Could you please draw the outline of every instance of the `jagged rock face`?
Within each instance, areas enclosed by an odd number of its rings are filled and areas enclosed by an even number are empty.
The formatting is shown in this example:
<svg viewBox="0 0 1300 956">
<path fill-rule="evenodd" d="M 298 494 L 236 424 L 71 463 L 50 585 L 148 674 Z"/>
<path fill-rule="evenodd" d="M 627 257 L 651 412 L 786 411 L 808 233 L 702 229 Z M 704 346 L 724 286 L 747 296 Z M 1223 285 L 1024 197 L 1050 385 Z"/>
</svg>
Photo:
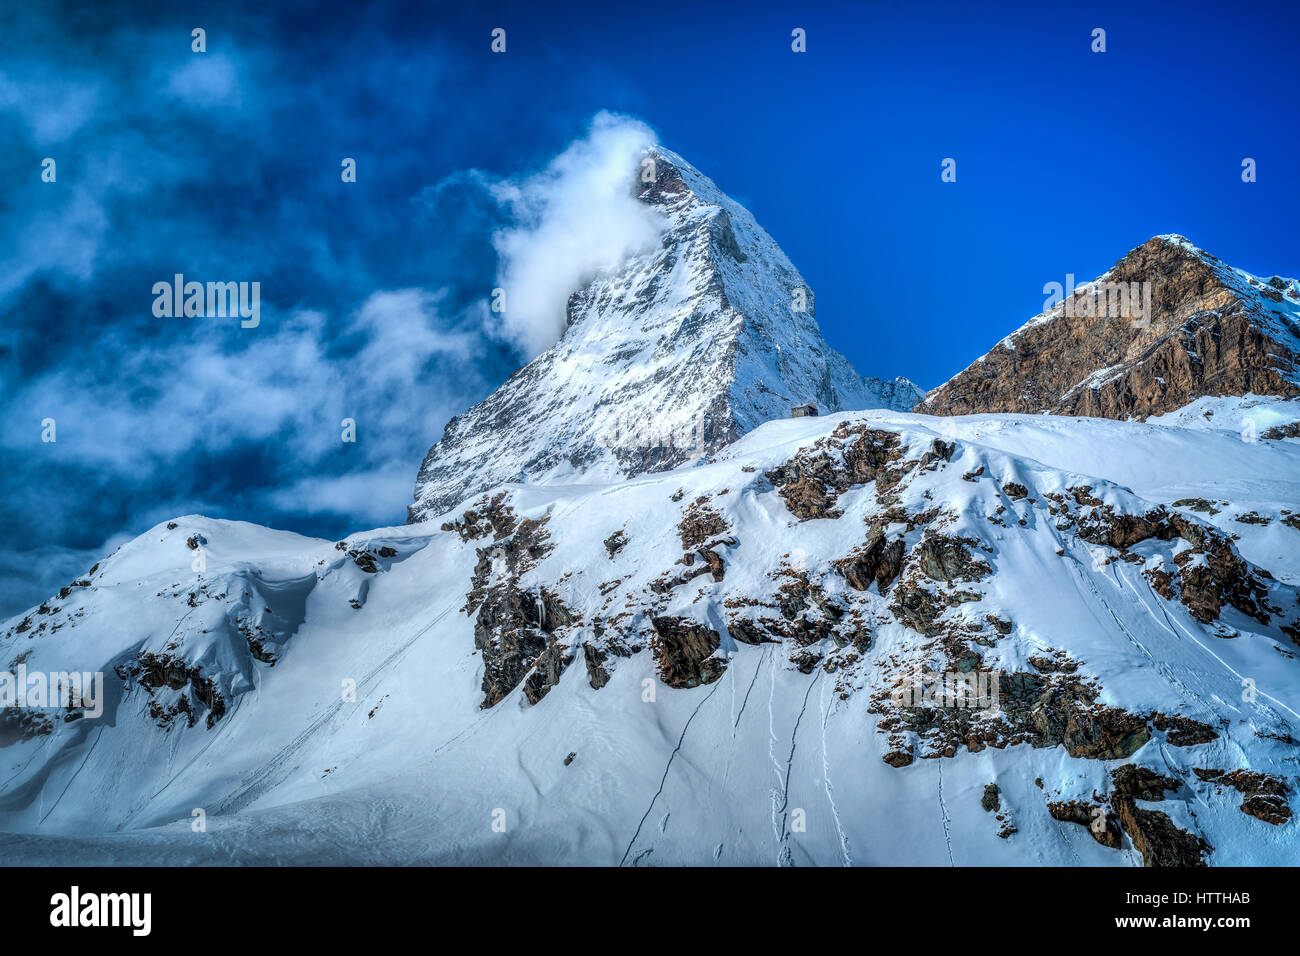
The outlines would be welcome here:
<svg viewBox="0 0 1300 956">
<path fill-rule="evenodd" d="M 410 522 L 441 514 L 472 495 L 505 482 L 551 480 L 576 472 L 600 479 L 665 470 L 715 451 L 769 419 L 788 417 L 793 406 L 812 401 L 822 411 L 878 407 L 909 409 L 922 395 L 908 380 L 864 379 L 823 340 L 815 319 L 815 302 L 802 277 L 752 215 L 674 153 L 653 148 L 653 182 L 639 182 L 640 168 L 629 171 L 629 189 L 662 215 L 664 230 L 659 249 L 629 259 L 615 274 L 599 277 L 570 297 L 562 340 L 519 370 L 489 398 L 452 420 L 419 469 Z"/>
<path fill-rule="evenodd" d="M 1215 848 L 1201 837 L 1175 826 L 1168 814 L 1139 808 L 1132 796 L 1116 792 L 1112 797 L 1112 806 L 1124 831 L 1129 837 L 1135 849 L 1141 853 L 1144 867 L 1200 867 L 1206 865 L 1203 854 Z"/>
<path fill-rule="evenodd" d="M 1176 235 L 1153 238 L 1122 258 L 1113 269 L 1053 309 L 1033 319 L 947 383 L 930 393 L 916 410 L 939 415 L 1005 412 L 1038 413 L 1141 419 L 1175 410 L 1202 396 L 1300 395 L 1300 281 L 1275 277 L 1263 280 L 1228 266 Z M 1111 307 L 1112 296 L 1092 296 L 1108 284 L 1129 284 L 1150 282 L 1150 309 Z"/>
<path fill-rule="evenodd" d="M 725 662 L 714 656 L 720 645 L 719 635 L 710 629 L 683 618 L 663 616 L 651 618 L 656 637 L 654 644 L 658 665 L 663 682 L 670 687 L 682 689 L 717 680 L 725 669 Z"/>
</svg>

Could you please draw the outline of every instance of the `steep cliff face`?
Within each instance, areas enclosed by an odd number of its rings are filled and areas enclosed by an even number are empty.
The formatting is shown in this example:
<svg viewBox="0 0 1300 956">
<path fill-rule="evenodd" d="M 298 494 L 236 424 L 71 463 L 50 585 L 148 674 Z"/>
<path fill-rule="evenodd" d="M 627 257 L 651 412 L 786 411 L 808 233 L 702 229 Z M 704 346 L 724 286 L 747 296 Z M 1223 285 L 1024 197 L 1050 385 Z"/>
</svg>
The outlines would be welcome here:
<svg viewBox="0 0 1300 956">
<path fill-rule="evenodd" d="M 1159 236 L 1134 249 L 1106 273 L 1023 326 L 959 374 L 929 394 L 916 410 L 938 415 L 996 412 L 1040 412 L 1113 418 L 1145 418 L 1174 411 L 1203 396 L 1300 395 L 1300 281 L 1275 276 L 1265 280 L 1229 266 L 1178 236 Z"/>
<path fill-rule="evenodd" d="M 409 518 L 413 522 L 445 512 L 468 497 L 503 482 L 607 479 L 663 470 L 713 452 L 767 420 L 789 416 L 792 405 L 813 402 L 824 412 L 851 408 L 910 408 L 922 395 L 908 380 L 863 379 L 822 337 L 816 323 L 814 297 L 797 270 L 753 216 L 677 155 L 656 146 L 645 155 L 652 165 L 629 170 L 629 191 L 662 214 L 664 230 L 660 247 L 626 261 L 614 274 L 598 277 L 569 298 L 566 330 L 559 342 L 517 372 L 489 398 L 451 421 L 420 467 Z"/>
</svg>

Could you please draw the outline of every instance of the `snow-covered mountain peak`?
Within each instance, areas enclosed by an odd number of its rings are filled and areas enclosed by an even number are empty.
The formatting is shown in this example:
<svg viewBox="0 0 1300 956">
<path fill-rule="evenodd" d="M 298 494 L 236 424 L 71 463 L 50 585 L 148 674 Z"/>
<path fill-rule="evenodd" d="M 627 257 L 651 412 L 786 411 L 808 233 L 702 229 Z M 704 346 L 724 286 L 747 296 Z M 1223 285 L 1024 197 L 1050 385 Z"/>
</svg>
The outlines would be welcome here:
<svg viewBox="0 0 1300 956">
<path fill-rule="evenodd" d="M 1175 233 L 1169 233 L 1153 237 L 1154 240 L 1159 240 L 1171 245 L 1177 246 L 1191 252 L 1202 255 L 1204 254 L 1204 250 L 1202 249 L 1185 236 Z"/>
<path fill-rule="evenodd" d="M 628 258 L 617 270 L 594 279 L 569 297 L 564 335 L 485 400 L 451 421 L 420 467 L 410 518 L 413 522 L 445 512 L 469 496 L 505 482 L 602 480 L 669 468 L 709 454 L 766 421 L 789 416 L 793 407 L 812 402 L 823 412 L 855 407 L 908 408 L 920 399 L 920 390 L 906 380 L 863 379 L 822 337 L 815 319 L 815 300 L 803 277 L 751 214 L 677 154 L 658 146 L 648 148 L 628 175 L 628 187 L 640 201 L 661 210 L 667 223 L 659 248 Z"/>
</svg>

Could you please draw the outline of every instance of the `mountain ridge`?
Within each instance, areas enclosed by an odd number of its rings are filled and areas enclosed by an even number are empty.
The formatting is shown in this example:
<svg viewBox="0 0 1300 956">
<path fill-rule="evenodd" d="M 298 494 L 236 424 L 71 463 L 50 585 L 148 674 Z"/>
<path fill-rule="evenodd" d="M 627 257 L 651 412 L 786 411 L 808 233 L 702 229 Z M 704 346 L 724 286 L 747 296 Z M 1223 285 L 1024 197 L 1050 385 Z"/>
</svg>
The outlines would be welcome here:
<svg viewBox="0 0 1300 956">
<path fill-rule="evenodd" d="M 1300 394 L 1300 280 L 1275 276 L 1264 279 L 1228 265 L 1177 234 L 1157 236 L 1134 248 L 1103 275 L 1082 284 L 995 344 L 992 349 L 924 397 L 915 410 L 937 415 L 1008 412 L 1143 418 L 1172 412 L 1201 397 L 1242 396 L 1253 393 L 1292 397 Z M 1143 302 L 1136 307 L 1127 292 L 1141 289 Z"/>
<path fill-rule="evenodd" d="M 1289 438 L 1251 443 L 1197 415 L 1186 425 L 1013 415 L 943 418 L 879 410 L 767 422 L 706 462 L 607 484 L 516 485 L 492 491 L 435 523 L 363 531 L 337 543 L 192 515 L 151 528 L 41 606 L 2 624 L 0 654 L 13 670 L 104 672 L 105 715 L 97 720 L 72 701 L 38 710 L 0 710 L 0 843 L 9 861 L 246 862 L 566 863 L 1225 865 L 1290 861 L 1300 642 L 1300 513 L 1300 444 Z M 965 705 L 938 702 L 970 680 L 977 696 Z M 206 833 L 190 827 L 195 807 L 206 811 Z M 1219 403 L 1220 421 L 1248 412 Z"/>
</svg>

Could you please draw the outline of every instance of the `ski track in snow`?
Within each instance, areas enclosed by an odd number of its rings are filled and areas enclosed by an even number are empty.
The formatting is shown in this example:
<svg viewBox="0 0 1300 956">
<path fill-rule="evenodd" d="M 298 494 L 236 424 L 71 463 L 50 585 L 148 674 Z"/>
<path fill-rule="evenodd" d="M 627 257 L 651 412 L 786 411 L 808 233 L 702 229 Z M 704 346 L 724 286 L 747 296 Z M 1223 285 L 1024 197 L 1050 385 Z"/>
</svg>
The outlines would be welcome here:
<svg viewBox="0 0 1300 956">
<path fill-rule="evenodd" d="M 1190 687 L 1179 678 L 1165 660 L 1159 659 L 1138 639 L 1096 587 L 1078 571 L 1077 561 L 1073 565 L 1081 580 L 1114 621 L 1118 629 L 1148 660 L 1156 671 L 1161 674 L 1170 685 L 1178 690 L 1184 700 L 1196 703 L 1202 709 L 1202 713 L 1215 713 L 1216 709 L 1208 704 L 1203 695 Z M 1124 585 L 1137 596 L 1140 604 L 1150 612 L 1150 608 L 1142 597 L 1111 565 L 1112 574 L 1107 579 L 1113 579 L 1117 587 Z M 1227 733 L 1220 733 L 1218 739 L 1223 742 L 1222 746 L 1230 746 L 1239 754 L 1239 760 L 1244 758 L 1239 746 Z M 1178 640 L 1178 633 L 1169 628 L 1172 636 Z M 1213 655 L 1223 666 L 1228 667 L 1217 655 Z M 1196 641 L 1199 646 L 1208 651 L 1200 642 Z"/>
<path fill-rule="evenodd" d="M 770 682 L 769 686 L 768 717 L 769 743 L 768 752 L 774 775 L 778 785 L 782 782 L 781 768 L 776 756 L 775 746 L 778 742 L 775 727 L 774 707 L 775 681 L 775 655 L 770 660 L 769 672 Z M 782 843 L 781 828 L 777 818 L 778 810 L 778 788 L 774 785 L 770 791 L 771 812 L 773 835 L 778 848 Z"/>
<path fill-rule="evenodd" d="M 953 851 L 951 836 L 950 822 L 944 795 L 943 780 L 943 757 L 935 761 L 938 766 L 938 780 L 937 795 L 944 831 L 945 840 L 950 866 L 956 866 Z"/>
<path fill-rule="evenodd" d="M 764 663 L 770 654 L 770 648 L 763 648 L 756 661 L 754 671 L 742 702 L 739 713 L 735 713 L 735 694 L 736 682 L 729 667 L 728 673 L 732 686 L 732 711 L 735 715 L 733 719 L 732 732 L 733 745 L 737 736 L 736 732 L 753 688 Z M 725 792 L 730 773 L 733 758 L 736 747 L 728 748 L 722 784 L 720 788 Z"/>
<path fill-rule="evenodd" d="M 1160 607 L 1167 628 L 1176 637 L 1181 633 L 1212 657 L 1239 681 L 1243 680 L 1243 676 L 1194 635 L 1168 614 L 1167 609 Z M 1300 714 L 1285 703 L 1257 688 L 1258 694 L 1281 707 L 1300 721 Z M 1241 711 L 1229 701 L 1224 702 Z M 1289 723 L 1279 718 L 1280 723 Z M 1130 586 L 1130 590 L 1137 591 Z M 1278 717 L 1274 712 L 1273 716 Z"/>
<path fill-rule="evenodd" d="M 42 823 L 55 810 L 77 776 L 81 773 L 102 736 L 105 728 L 101 726 L 93 744 L 88 749 L 77 769 L 71 776 L 52 805 L 41 818 Z"/>
<path fill-rule="evenodd" d="M 1049 817 L 1061 841 L 1069 852 L 1074 861 L 1075 865 L 1082 865 L 1082 862 L 1073 844 L 1073 840 L 1064 823 L 1053 818 Z"/>
<path fill-rule="evenodd" d="M 620 861 L 620 867 L 625 863 L 657 801 L 662 794 L 673 763 L 684 743 L 687 732 L 695 717 L 716 692 L 721 682 L 717 681 L 695 708 L 684 724 L 677 743 L 670 755 L 666 764 L 658 787 L 643 815 Z M 633 865 L 645 855 L 654 849 L 650 849 L 636 858 Z"/>
<path fill-rule="evenodd" d="M 1141 642 L 1098 589 L 1080 569 L 1082 565 L 1077 558 L 1071 555 L 1071 565 L 1081 585 L 1110 616 L 1119 632 L 1144 656 L 1152 667 L 1174 687 L 1186 701 L 1195 701 L 1206 712 L 1214 713 L 1214 708 L 1208 705 L 1202 696 L 1190 688 L 1172 671 L 1167 662 L 1153 654 L 1146 645 Z M 1112 571 L 1118 587 L 1118 575 L 1112 566 Z"/>
<path fill-rule="evenodd" d="M 454 602 L 443 609 L 436 617 L 390 654 L 357 683 L 356 700 L 345 702 L 341 697 L 323 710 L 296 736 L 270 759 L 257 768 L 241 785 L 218 804 L 215 813 L 221 815 L 237 812 L 252 803 L 278 782 L 288 777 L 298 765 L 291 762 L 292 758 L 349 703 L 353 712 L 362 706 L 364 693 L 376 679 L 411 648 L 425 634 L 444 619 L 454 606 Z"/>
<path fill-rule="evenodd" d="M 782 801 L 779 811 L 781 815 L 781 823 L 780 827 L 778 865 L 792 865 L 792 852 L 789 846 L 790 833 L 785 829 L 788 816 L 789 789 L 794 757 L 797 745 L 797 735 L 807 708 L 808 702 L 812 692 L 823 672 L 818 668 L 814 673 L 805 692 L 800 711 L 795 720 L 791 731 L 790 746 L 783 777 L 782 792 Z"/>
<path fill-rule="evenodd" d="M 733 737 L 734 735 L 734 730 L 738 728 L 740 720 L 747 705 L 749 697 L 757 680 L 760 671 L 765 658 L 772 655 L 765 649 L 764 655 L 759 657 L 759 659 L 756 663 L 755 669 L 748 688 L 742 702 L 740 711 L 736 716 L 733 725 Z"/>
<path fill-rule="evenodd" d="M 835 802 L 830 775 L 830 763 L 825 730 L 833 707 L 827 699 L 828 689 L 832 686 L 830 682 L 824 682 L 822 696 L 822 733 L 823 781 L 827 799 L 837 833 L 844 867 L 853 866 L 848 837 L 843 827 L 838 808 Z"/>
</svg>

